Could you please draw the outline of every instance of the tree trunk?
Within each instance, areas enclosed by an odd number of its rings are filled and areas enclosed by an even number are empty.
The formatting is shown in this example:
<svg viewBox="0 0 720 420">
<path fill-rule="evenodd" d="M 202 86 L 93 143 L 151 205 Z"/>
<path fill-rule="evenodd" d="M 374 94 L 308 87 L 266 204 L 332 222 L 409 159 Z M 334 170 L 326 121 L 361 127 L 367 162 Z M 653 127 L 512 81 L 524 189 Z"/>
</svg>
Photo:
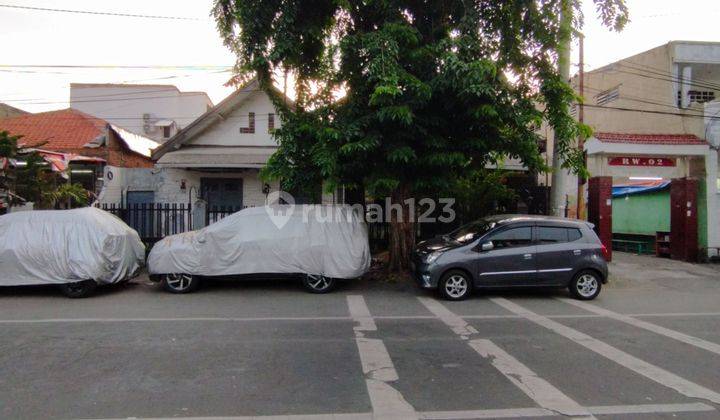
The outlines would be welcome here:
<svg viewBox="0 0 720 420">
<path fill-rule="evenodd" d="M 401 211 L 392 211 L 392 209 L 386 209 L 386 214 L 390 214 L 389 227 L 389 250 L 388 271 L 393 272 L 400 272 L 408 270 L 410 266 L 411 253 L 415 244 L 415 220 L 410 208 L 406 201 L 411 198 L 410 189 L 408 185 L 402 183 L 391 195 L 392 203 L 400 206 Z"/>
</svg>

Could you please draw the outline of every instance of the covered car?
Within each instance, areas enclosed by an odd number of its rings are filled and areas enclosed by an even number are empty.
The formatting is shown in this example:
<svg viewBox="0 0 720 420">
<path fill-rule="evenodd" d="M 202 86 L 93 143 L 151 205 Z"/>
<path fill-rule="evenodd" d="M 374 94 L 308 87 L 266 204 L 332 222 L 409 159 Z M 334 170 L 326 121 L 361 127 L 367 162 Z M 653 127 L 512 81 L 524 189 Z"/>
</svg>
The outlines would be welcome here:
<svg viewBox="0 0 720 420">
<path fill-rule="evenodd" d="M 299 275 L 310 292 L 321 293 L 330 291 L 338 279 L 347 279 L 359 277 L 369 270 L 371 259 L 366 226 L 359 215 L 349 206 L 298 205 L 294 206 L 277 205 L 244 209 L 200 230 L 169 236 L 155 244 L 148 258 L 148 268 L 152 280 L 161 281 L 166 290 L 176 293 L 185 293 L 197 288 L 201 277 L 218 276 L 259 275 L 254 277 L 277 277 L 281 275 Z"/>
<path fill-rule="evenodd" d="M 145 247 L 136 231 L 112 214 L 96 208 L 90 207 L 70 210 L 42 210 L 21 212 L 0 216 L 0 286 L 57 284 L 65 294 L 71 297 L 83 297 L 93 291 L 96 286 L 121 282 L 135 276 L 144 265 Z"/>
</svg>

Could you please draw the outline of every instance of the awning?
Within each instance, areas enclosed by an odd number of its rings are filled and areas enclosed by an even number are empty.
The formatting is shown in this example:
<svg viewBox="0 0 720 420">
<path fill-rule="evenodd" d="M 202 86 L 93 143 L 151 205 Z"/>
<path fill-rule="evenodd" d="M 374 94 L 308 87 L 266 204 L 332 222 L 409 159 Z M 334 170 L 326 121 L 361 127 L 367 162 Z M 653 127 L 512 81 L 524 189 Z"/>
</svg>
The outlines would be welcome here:
<svg viewBox="0 0 720 420">
<path fill-rule="evenodd" d="M 664 190 L 670 186 L 670 181 L 644 181 L 646 182 L 641 182 L 617 185 L 613 185 L 612 190 L 612 197 L 620 197 L 628 195 L 647 193 Z"/>
<path fill-rule="evenodd" d="M 157 167 L 188 168 L 261 168 L 265 166 L 271 155 L 275 152 L 275 148 L 245 148 L 222 147 L 214 149 L 202 149 L 202 151 L 192 152 L 191 149 L 184 149 L 164 154 L 157 162 Z"/>
<path fill-rule="evenodd" d="M 172 126 L 175 122 L 172 120 L 160 120 L 153 124 L 157 127 L 167 127 Z"/>
<path fill-rule="evenodd" d="M 50 151 L 39 149 L 22 149 L 22 153 L 29 153 L 36 152 L 51 166 L 52 171 L 60 173 L 63 177 L 68 178 L 67 170 L 71 162 L 81 162 L 101 164 L 106 162 L 104 158 L 86 156 L 69 153 L 65 153 Z"/>
<path fill-rule="evenodd" d="M 150 157 L 152 151 L 159 146 L 159 143 L 151 139 L 131 132 L 115 125 L 110 124 L 110 127 L 125 144 L 132 151 L 146 157 Z"/>
</svg>

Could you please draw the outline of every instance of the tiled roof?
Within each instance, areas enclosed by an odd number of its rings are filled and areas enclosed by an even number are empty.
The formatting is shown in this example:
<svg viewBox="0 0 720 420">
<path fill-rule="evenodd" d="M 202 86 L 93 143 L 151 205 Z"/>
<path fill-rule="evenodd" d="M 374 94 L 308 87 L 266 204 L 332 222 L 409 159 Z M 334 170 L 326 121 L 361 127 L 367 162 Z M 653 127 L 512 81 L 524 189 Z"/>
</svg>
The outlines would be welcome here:
<svg viewBox="0 0 720 420">
<path fill-rule="evenodd" d="M 73 109 L 60 110 L 0 119 L 0 131 L 7 131 L 14 135 L 23 135 L 18 144 L 25 146 L 37 146 L 45 150 L 62 151 L 81 148 L 86 144 L 103 134 L 107 123 L 103 120 Z"/>
<path fill-rule="evenodd" d="M 705 140 L 701 139 L 694 135 L 682 134 L 642 134 L 620 133 L 615 133 L 599 132 L 592 135 L 602 142 L 609 143 L 647 144 L 668 145 L 703 145 L 707 144 Z"/>
</svg>

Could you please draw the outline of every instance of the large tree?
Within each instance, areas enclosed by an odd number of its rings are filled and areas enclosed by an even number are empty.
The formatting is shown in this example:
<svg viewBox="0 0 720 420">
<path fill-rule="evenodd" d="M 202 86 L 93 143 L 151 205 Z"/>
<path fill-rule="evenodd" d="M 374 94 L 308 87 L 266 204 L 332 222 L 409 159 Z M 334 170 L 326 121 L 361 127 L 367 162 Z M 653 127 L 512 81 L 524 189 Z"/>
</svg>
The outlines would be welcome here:
<svg viewBox="0 0 720 420">
<path fill-rule="evenodd" d="M 555 67 L 560 42 L 583 24 L 578 0 L 436 0 L 216 0 L 213 12 L 224 41 L 237 54 L 236 81 L 258 77 L 262 89 L 271 94 L 285 124 L 275 134 L 280 146 L 264 173 L 283 180 L 286 187 L 297 188 L 324 180 L 333 185 L 362 186 L 375 196 L 389 195 L 396 204 L 428 191 L 448 191 L 459 176 L 508 156 L 518 158 L 531 170 L 546 169 L 538 150 L 536 129 L 545 119 L 563 139 L 573 139 L 586 130 L 569 115 L 568 105 L 577 100 L 566 80 L 561 80 Z M 414 241 L 414 223 L 405 207 L 402 214 L 392 213 L 390 241 L 390 270 L 406 268 Z M 601 18 L 608 26 L 619 30 L 628 19 L 624 0 L 594 0 Z M 276 75 L 289 73 L 295 83 L 296 101 L 290 106 L 272 87 Z M 581 156 L 568 140 L 555 145 L 565 158 L 566 166 L 576 171 L 584 170 Z M 570 28 L 558 18 L 564 7 L 574 7 L 577 17 Z"/>
</svg>

